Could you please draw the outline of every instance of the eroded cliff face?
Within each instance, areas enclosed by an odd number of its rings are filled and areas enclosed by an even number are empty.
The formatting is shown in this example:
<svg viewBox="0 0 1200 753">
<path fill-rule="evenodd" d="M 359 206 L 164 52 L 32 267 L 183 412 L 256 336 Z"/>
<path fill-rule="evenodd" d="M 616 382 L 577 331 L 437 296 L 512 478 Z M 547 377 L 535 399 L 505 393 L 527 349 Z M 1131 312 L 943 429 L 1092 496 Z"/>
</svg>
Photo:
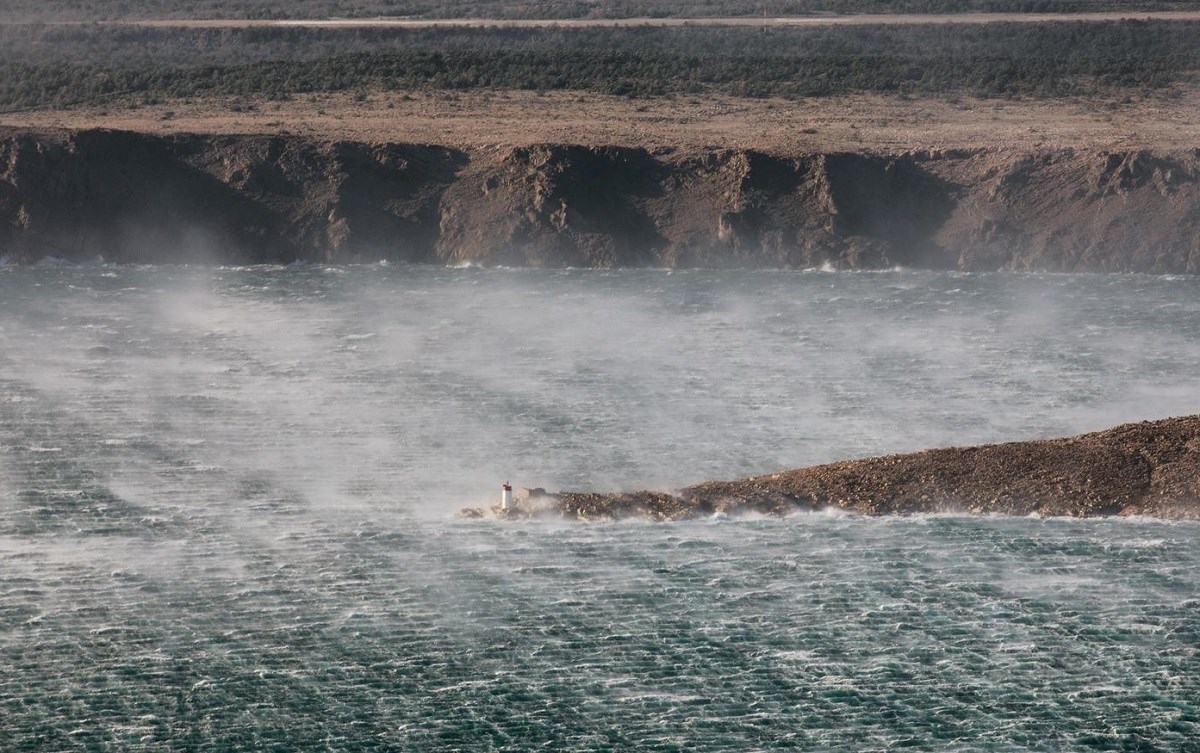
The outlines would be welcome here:
<svg viewBox="0 0 1200 753">
<path fill-rule="evenodd" d="M 117 262 L 365 262 L 383 259 L 413 263 L 561 266 L 928 268 L 1193 273 L 1200 271 L 1200 149 L 1184 153 L 1051 151 L 1020 153 L 984 149 L 941 152 L 778 154 L 726 149 L 651 152 L 640 148 L 555 145 L 463 151 L 449 146 L 324 142 L 292 137 L 156 136 L 110 131 L 0 134 L 0 256 L 22 264 L 50 256 L 79 261 L 101 258 Z"/>
</svg>

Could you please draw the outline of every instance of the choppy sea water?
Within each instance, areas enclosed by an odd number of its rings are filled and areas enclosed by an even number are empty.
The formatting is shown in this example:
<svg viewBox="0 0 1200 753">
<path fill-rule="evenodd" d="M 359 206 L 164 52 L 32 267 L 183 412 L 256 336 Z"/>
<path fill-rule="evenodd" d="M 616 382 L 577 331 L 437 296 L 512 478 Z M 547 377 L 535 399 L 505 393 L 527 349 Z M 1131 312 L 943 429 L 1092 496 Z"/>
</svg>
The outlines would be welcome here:
<svg viewBox="0 0 1200 753">
<path fill-rule="evenodd" d="M 430 268 L 66 268 L 0 269 L 0 751 L 839 750 L 1200 750 L 1200 525 L 1142 520 L 1083 521 L 950 517 L 877 520 L 816 514 L 786 519 L 602 525 L 455 521 L 455 507 L 491 501 L 501 481 L 558 488 L 666 487 L 842 458 L 934 446 L 1068 434 L 1126 421 L 1197 412 L 1200 383 L 1200 279 L 1147 277 L 737 272 L 447 270 Z"/>
</svg>

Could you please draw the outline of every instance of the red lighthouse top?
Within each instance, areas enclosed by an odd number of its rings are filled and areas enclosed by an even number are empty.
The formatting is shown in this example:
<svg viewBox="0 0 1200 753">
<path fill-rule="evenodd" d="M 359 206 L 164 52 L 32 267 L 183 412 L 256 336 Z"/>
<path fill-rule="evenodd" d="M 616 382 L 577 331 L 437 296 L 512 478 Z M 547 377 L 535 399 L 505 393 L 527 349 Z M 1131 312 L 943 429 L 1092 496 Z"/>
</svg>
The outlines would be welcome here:
<svg viewBox="0 0 1200 753">
<path fill-rule="evenodd" d="M 503 485 L 502 487 L 504 491 L 512 491 L 512 488 L 510 484 L 506 481 Z"/>
</svg>

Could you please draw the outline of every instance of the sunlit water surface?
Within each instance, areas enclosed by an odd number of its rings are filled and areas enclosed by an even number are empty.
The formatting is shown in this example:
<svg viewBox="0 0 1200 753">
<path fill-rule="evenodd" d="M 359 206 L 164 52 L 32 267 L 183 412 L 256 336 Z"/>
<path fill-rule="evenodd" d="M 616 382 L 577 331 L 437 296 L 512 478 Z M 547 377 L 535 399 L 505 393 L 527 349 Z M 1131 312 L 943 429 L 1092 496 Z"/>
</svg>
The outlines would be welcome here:
<svg viewBox="0 0 1200 753">
<path fill-rule="evenodd" d="M 1200 280 L 1190 278 L 720 272 L 451 270 L 428 268 L 189 269 L 183 268 L 0 268 L 0 751 L 814 750 L 1200 751 L 1200 525 L 1151 521 L 1083 521 L 948 517 L 875 520 L 828 515 L 664 525 L 465 522 L 450 517 L 457 506 L 492 502 L 501 481 L 558 488 L 664 487 L 850 457 L 933 446 L 1069 434 L 1127 421 L 1200 411 Z"/>
</svg>

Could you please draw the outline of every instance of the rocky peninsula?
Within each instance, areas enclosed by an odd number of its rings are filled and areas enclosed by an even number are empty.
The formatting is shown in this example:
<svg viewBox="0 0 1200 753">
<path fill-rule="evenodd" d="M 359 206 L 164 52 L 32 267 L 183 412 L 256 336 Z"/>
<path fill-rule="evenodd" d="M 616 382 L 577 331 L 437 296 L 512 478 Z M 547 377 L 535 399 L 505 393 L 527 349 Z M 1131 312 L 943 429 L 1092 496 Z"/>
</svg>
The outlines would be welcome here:
<svg viewBox="0 0 1200 753">
<path fill-rule="evenodd" d="M 379 262 L 560 267 L 737 267 L 871 269 L 901 267 L 951 270 L 1176 273 L 1200 273 L 1200 150 L 1175 148 L 990 148 L 845 151 L 700 147 L 607 146 L 552 143 L 512 146 L 355 142 L 293 136 L 152 134 L 107 130 L 0 130 L 0 260 L 31 264 L 48 257 L 78 262 L 201 263 Z"/>
<path fill-rule="evenodd" d="M 608 493 L 524 491 L 509 512 L 497 509 L 466 509 L 459 513 L 465 517 L 539 518 L 546 517 L 586 520 L 642 519 L 669 521 L 718 515 L 762 514 L 776 516 L 827 509 L 872 516 L 932 513 L 955 513 L 1084 517 L 1141 516 L 1175 519 L 1200 519 L 1200 415 L 1122 425 L 1108 430 L 1068 438 L 929 450 L 916 453 L 847 461 L 730 481 L 709 481 L 672 492 L 650 491 Z"/>
</svg>

